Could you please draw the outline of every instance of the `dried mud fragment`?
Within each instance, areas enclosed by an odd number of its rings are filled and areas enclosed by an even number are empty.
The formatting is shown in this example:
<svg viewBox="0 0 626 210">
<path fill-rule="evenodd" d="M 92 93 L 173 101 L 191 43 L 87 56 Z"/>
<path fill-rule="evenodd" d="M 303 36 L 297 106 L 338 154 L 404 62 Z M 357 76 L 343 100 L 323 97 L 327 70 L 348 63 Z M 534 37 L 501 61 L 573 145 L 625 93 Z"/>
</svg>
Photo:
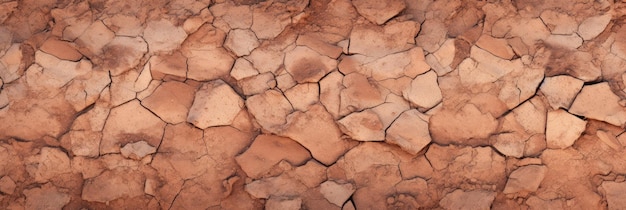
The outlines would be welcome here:
<svg viewBox="0 0 626 210">
<path fill-rule="evenodd" d="M 273 90 L 268 90 L 260 94 L 248 97 L 245 103 L 249 111 L 262 128 L 272 132 L 277 133 L 281 128 L 287 121 L 286 119 L 288 115 L 294 111 L 293 107 L 287 99 L 281 92 L 271 89 Z"/>
<path fill-rule="evenodd" d="M 495 198 L 496 193 L 489 191 L 470 191 L 456 190 L 451 193 L 447 194 L 439 203 L 443 208 L 448 209 L 489 209 L 492 203 Z"/>
<path fill-rule="evenodd" d="M 187 117 L 187 121 L 202 129 L 213 126 L 230 125 L 236 116 L 242 109 L 244 105 L 243 99 L 227 84 L 221 80 L 216 80 L 205 84 L 196 92 L 193 104 L 189 109 L 189 113 Z"/>
<path fill-rule="evenodd" d="M 381 25 L 405 9 L 406 5 L 405 1 L 399 0 L 382 1 L 372 0 L 355 0 L 351 2 L 355 7 L 359 14 L 360 14 L 372 22 Z"/>
<path fill-rule="evenodd" d="M 364 141 L 380 141 L 384 140 L 385 132 L 385 128 L 382 124 L 380 119 L 376 113 L 369 109 L 360 112 L 356 112 L 348 115 L 341 119 L 337 121 L 342 132 L 350 136 L 353 140 Z"/>
<path fill-rule="evenodd" d="M 285 63 L 284 63 L 286 71 L 290 73 L 296 82 L 300 83 L 311 82 L 317 82 L 325 75 L 336 68 L 338 62 L 326 56 L 322 55 L 307 47 L 299 46 L 288 52 L 285 56 Z"/>
<path fill-rule="evenodd" d="M 547 166 L 532 165 L 524 166 L 517 169 L 510 174 L 506 185 L 503 191 L 503 193 L 509 194 L 512 193 L 529 192 L 533 192 L 537 190 L 544 178 L 547 170 Z"/>
<path fill-rule="evenodd" d="M 242 56 L 249 55 L 251 51 L 258 47 L 260 43 L 253 32 L 249 30 L 245 29 L 237 29 L 230 31 L 226 38 L 224 45 L 224 47 L 228 49 L 234 53 L 238 56 Z"/>
<path fill-rule="evenodd" d="M 151 146 L 156 147 L 160 144 L 163 133 L 163 129 L 165 126 L 165 122 L 143 107 L 140 104 L 136 99 L 112 109 L 102 132 L 103 132 L 102 141 L 100 147 L 100 154 L 118 153 L 122 145 L 139 141 L 147 141 Z"/>
<path fill-rule="evenodd" d="M 293 165 L 300 165 L 307 161 L 311 157 L 308 151 L 298 143 L 291 139 L 278 136 L 268 135 L 258 135 L 248 149 L 240 155 L 235 157 L 235 159 L 240 166 L 246 173 L 250 177 L 256 179 L 260 178 L 264 175 L 269 172 L 269 170 L 281 161 L 284 160 Z M 276 153 L 276 151 L 280 151 L 280 153 Z"/>
<path fill-rule="evenodd" d="M 67 205 L 70 201 L 71 196 L 62 189 L 57 188 L 52 184 L 48 183 L 42 186 L 30 189 L 25 189 L 24 194 L 26 197 L 25 209 L 60 209 Z"/>
<path fill-rule="evenodd" d="M 607 82 L 584 86 L 574 101 L 570 109 L 571 113 L 602 121 L 618 126 L 623 126 L 626 122 L 626 108 L 620 104 L 620 98 L 613 93 Z"/>
<path fill-rule="evenodd" d="M 89 201 L 108 202 L 119 198 L 126 197 L 132 198 L 138 196 L 144 195 L 144 177 L 140 172 L 129 169 L 120 169 L 122 168 L 110 171 L 106 171 L 100 175 L 92 179 L 86 181 L 82 193 L 82 199 Z"/>
<path fill-rule="evenodd" d="M 324 164 L 328 165 L 332 164 L 349 149 L 350 144 L 345 140 L 341 138 L 341 132 L 333 120 L 332 116 L 326 111 L 322 105 L 318 104 L 312 106 L 305 112 L 297 111 L 286 117 L 287 121 L 280 133 L 281 134 L 297 141 L 309 150 L 314 158 Z"/>
<path fill-rule="evenodd" d="M 498 124 L 495 118 L 490 114 L 486 113 L 482 113 L 472 104 L 467 104 L 459 110 L 453 110 L 445 109 L 438 112 L 430 117 L 429 125 L 429 129 L 433 142 L 446 145 L 449 144 L 474 145 L 485 145 L 487 142 L 487 138 L 495 132 Z"/>
<path fill-rule="evenodd" d="M 412 21 L 405 21 L 403 22 L 397 22 L 388 24 L 384 26 L 368 25 L 355 25 L 350 35 L 350 39 L 349 52 L 352 53 L 365 55 L 369 57 L 380 57 L 412 48 L 415 43 L 414 38 L 420 29 L 420 25 Z"/>
<path fill-rule="evenodd" d="M 557 110 L 555 111 L 548 112 L 547 118 L 546 129 L 546 139 L 548 148 L 558 148 L 563 149 L 568 147 L 574 144 L 574 143 L 580 136 L 585 129 L 587 122 L 563 110 Z"/>
<path fill-rule="evenodd" d="M 94 57 L 99 55 L 102 53 L 102 49 L 111 41 L 113 40 L 115 36 L 114 32 L 110 31 L 101 21 L 97 21 L 92 23 L 89 27 L 84 30 L 86 31 L 76 39 L 76 43 L 78 44 L 80 51 L 88 57 Z"/>
<path fill-rule="evenodd" d="M 83 56 L 76 48 L 71 42 L 62 41 L 55 37 L 51 37 L 44 42 L 40 48 L 40 50 L 47 53 L 55 56 L 60 59 L 72 61 L 76 61 L 80 60 Z"/>
<path fill-rule="evenodd" d="M 431 142 L 431 137 L 428 128 L 428 117 L 414 109 L 403 112 L 397 119 L 396 119 L 386 131 L 386 141 L 398 145 L 403 149 L 412 154 L 417 154 Z"/>
<path fill-rule="evenodd" d="M 578 34 L 585 40 L 590 40 L 598 36 L 607 26 L 611 20 L 613 15 L 609 13 L 601 15 L 590 17 L 582 21 L 578 27 Z"/>
<path fill-rule="evenodd" d="M 339 115 L 346 115 L 352 112 L 357 111 L 361 111 L 368 108 L 374 107 L 383 103 L 385 98 L 378 88 L 378 87 L 374 81 L 370 81 L 366 76 L 358 73 L 353 73 L 347 75 L 343 77 L 342 83 L 345 89 L 341 90 L 340 97 L 340 106 Z"/>
<path fill-rule="evenodd" d="M 437 82 L 437 75 L 434 71 L 430 71 L 416 77 L 411 83 L 407 89 L 403 90 L 403 96 L 414 105 L 423 110 L 427 110 L 432 108 L 438 104 L 442 101 L 442 95 L 441 91 Z"/>
<path fill-rule="evenodd" d="M 143 32 L 143 36 L 147 43 L 149 47 L 150 52 L 154 54 L 161 52 L 166 52 L 174 50 L 178 48 L 183 42 L 187 38 L 187 34 L 185 32 L 182 27 L 178 27 L 173 24 L 167 19 L 158 20 L 150 21 L 146 24 L 146 27 Z"/>
<path fill-rule="evenodd" d="M 148 52 L 148 46 L 145 41 L 141 38 L 120 37 L 116 37 L 103 48 L 103 68 L 108 69 L 114 77 L 126 71 L 130 70 L 139 65 L 140 61 L 144 55 Z"/>
<path fill-rule="evenodd" d="M 170 81 L 168 82 L 161 83 L 151 95 L 141 101 L 141 104 L 161 118 L 164 122 L 175 124 L 186 121 L 190 107 L 191 107 L 194 100 L 194 95 L 195 89 L 192 87 L 184 83 L 176 81 Z"/>
<path fill-rule="evenodd" d="M 608 204 L 608 209 L 619 209 L 624 208 L 626 207 L 626 203 L 624 200 L 624 193 L 626 193 L 626 184 L 624 183 L 620 183 L 614 182 L 606 181 L 601 184 L 601 187 L 604 189 Z"/>
<path fill-rule="evenodd" d="M 577 94 L 579 93 L 583 86 L 584 82 L 580 80 L 566 75 L 561 75 L 563 76 L 546 77 L 540 87 L 540 91 L 546 96 L 551 107 L 554 109 L 562 108 L 569 109 Z"/>
</svg>

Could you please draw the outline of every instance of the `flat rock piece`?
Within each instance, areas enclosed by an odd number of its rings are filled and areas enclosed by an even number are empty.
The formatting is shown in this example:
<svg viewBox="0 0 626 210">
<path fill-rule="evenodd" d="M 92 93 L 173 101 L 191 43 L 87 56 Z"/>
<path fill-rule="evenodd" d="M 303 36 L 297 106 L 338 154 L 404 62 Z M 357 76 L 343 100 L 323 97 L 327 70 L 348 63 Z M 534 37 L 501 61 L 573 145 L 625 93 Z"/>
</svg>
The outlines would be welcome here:
<svg viewBox="0 0 626 210">
<path fill-rule="evenodd" d="M 540 87 L 541 92 L 546 96 L 551 107 L 554 109 L 562 108 L 569 109 L 576 96 L 582 88 L 584 83 L 583 81 L 570 76 L 562 75 L 563 76 L 546 77 Z"/>
<path fill-rule="evenodd" d="M 306 111 L 310 105 L 316 104 L 319 100 L 319 91 L 320 89 L 318 83 L 306 83 L 304 84 L 299 84 L 295 86 L 284 92 L 285 95 L 294 108 L 295 109 L 301 111 Z"/>
<path fill-rule="evenodd" d="M 228 125 L 232 123 L 237 114 L 241 111 L 244 105 L 243 99 L 227 84 L 221 80 L 217 80 L 204 84 L 197 92 L 193 104 L 190 109 L 187 117 L 187 121 L 203 129 L 214 126 Z"/>
<path fill-rule="evenodd" d="M 71 131 L 69 134 L 70 143 L 72 147 L 71 150 L 74 155 L 79 156 L 97 157 L 99 154 L 99 150 L 100 142 L 102 138 L 102 134 L 98 131 Z"/>
<path fill-rule="evenodd" d="M 338 206 L 342 206 L 345 202 L 352 194 L 355 190 L 355 188 L 352 184 L 348 183 L 343 184 L 328 180 L 320 185 L 320 191 L 324 196 L 324 197 L 332 203 Z"/>
<path fill-rule="evenodd" d="M 442 94 L 437 82 L 437 75 L 434 71 L 430 71 L 426 73 L 418 76 L 412 81 L 410 85 L 407 89 L 403 91 L 404 98 L 408 100 L 413 104 L 419 107 L 427 110 L 439 104 L 442 100 Z"/>
<path fill-rule="evenodd" d="M 496 56 L 500 57 L 500 58 L 509 60 L 513 58 L 515 54 L 514 55 L 513 49 L 509 46 L 507 41 L 506 39 L 502 39 L 494 38 L 490 36 L 486 35 L 484 35 L 480 37 L 476 43 L 477 46 L 487 51 Z"/>
<path fill-rule="evenodd" d="M 244 95 L 253 95 L 262 93 L 265 91 L 276 87 L 277 83 L 274 75 L 270 72 L 264 72 L 266 73 L 259 74 L 254 76 L 248 77 L 238 81 L 238 83 L 241 88 Z"/>
<path fill-rule="evenodd" d="M 224 48 L 218 47 L 219 48 L 214 48 L 198 50 L 186 50 L 182 51 L 183 55 L 187 57 L 187 77 L 194 80 L 201 81 L 208 81 L 217 79 L 228 75 L 235 61 L 235 59 Z"/>
<path fill-rule="evenodd" d="M 603 32 L 611 20 L 612 16 L 610 12 L 605 14 L 591 17 L 584 20 L 582 22 L 578 27 L 578 34 L 585 40 L 590 40 L 596 37 L 602 32 Z"/>
<path fill-rule="evenodd" d="M 584 86 L 574 101 L 569 111 L 574 114 L 602 121 L 618 126 L 624 126 L 626 123 L 626 108 L 620 105 L 620 98 L 613 93 L 608 83 L 605 82 L 596 84 Z"/>
<path fill-rule="evenodd" d="M 47 53 L 55 56 L 60 59 L 73 61 L 77 61 L 81 59 L 83 55 L 69 42 L 63 41 L 53 37 L 51 37 L 44 42 L 40 48 L 40 50 Z"/>
<path fill-rule="evenodd" d="M 240 58 L 235 61 L 235 62 L 233 67 L 230 73 L 231 76 L 237 80 L 240 80 L 249 77 L 254 76 L 259 74 L 259 72 L 253 67 L 252 63 L 244 58 Z"/>
<path fill-rule="evenodd" d="M 546 66 L 546 75 L 550 76 L 561 75 L 570 75 L 583 81 L 590 82 L 598 81 L 603 74 L 603 69 L 596 65 L 594 61 L 595 57 L 592 53 L 588 52 L 571 50 L 563 48 L 556 48 L 549 51 L 550 55 L 550 62 Z"/>
<path fill-rule="evenodd" d="M 235 159 L 239 165 L 249 177 L 256 179 L 260 178 L 273 167 L 281 161 L 284 160 L 288 161 L 291 165 L 300 165 L 307 161 L 311 157 L 308 151 L 294 140 L 283 137 L 271 135 L 258 135 L 248 149 L 243 153 L 235 158 Z"/>
<path fill-rule="evenodd" d="M 192 87 L 184 83 L 176 81 L 170 81 L 161 83 L 151 95 L 142 100 L 141 104 L 153 112 L 165 122 L 175 124 L 186 121 L 189 110 L 194 100 L 194 95 L 195 89 Z"/>
<path fill-rule="evenodd" d="M 15 87 L 19 88 L 11 88 L 5 83 L 4 88 L 0 94 L 0 100 L 8 100 L 8 104 L 0 110 L 0 137 L 5 139 L 14 138 L 23 139 L 27 141 L 31 141 L 43 138 L 44 136 L 53 137 L 60 136 L 68 129 L 71 124 L 70 118 L 76 113 L 70 104 L 68 104 L 62 96 L 57 95 L 52 98 L 46 95 L 46 91 L 59 91 L 59 89 L 51 88 L 45 89 L 31 89 L 28 91 L 37 91 L 38 95 L 32 94 L 26 95 L 26 89 L 23 83 Z M 44 69 L 36 69 L 40 72 Z M 54 73 L 54 71 L 46 71 L 50 73 Z M 8 96 L 4 99 L 1 98 Z"/>
<path fill-rule="evenodd" d="M 352 73 L 343 77 L 343 86 L 347 87 L 341 91 L 340 96 L 340 115 L 346 115 L 355 111 L 361 111 L 368 108 L 374 107 L 383 103 L 385 99 L 383 94 L 379 90 L 377 84 L 373 81 L 368 80 L 366 76 L 359 73 Z"/>
<path fill-rule="evenodd" d="M 327 178 L 327 171 L 325 166 L 314 160 L 308 160 L 304 165 L 298 166 L 289 171 L 287 170 L 285 174 L 298 180 L 305 185 L 310 188 L 315 188 L 320 186 Z M 288 169 L 290 167 L 284 167 Z"/>
<path fill-rule="evenodd" d="M 250 113 L 256 120 L 262 128 L 272 132 L 278 132 L 282 125 L 286 123 L 287 114 L 288 115 L 294 111 L 293 107 L 284 95 L 279 91 L 271 89 L 264 92 L 260 94 L 249 97 L 245 102 L 247 108 Z"/>
<path fill-rule="evenodd" d="M 173 50 L 178 48 L 187 37 L 187 34 L 182 27 L 178 27 L 173 24 L 167 19 L 158 20 L 150 21 L 147 23 L 143 33 L 143 37 L 148 44 L 151 53 L 165 52 Z"/>
<path fill-rule="evenodd" d="M 25 206 L 26 209 L 61 209 L 71 201 L 71 197 L 68 193 L 64 192 L 56 187 L 52 184 L 48 183 L 40 187 L 29 189 L 25 189 L 23 193 L 26 197 L 26 201 Z"/>
<path fill-rule="evenodd" d="M 501 118 L 501 122 L 498 131 L 499 134 L 494 137 L 496 141 L 492 146 L 505 155 L 519 158 L 529 154 L 536 154 L 544 149 L 545 149 L 545 132 L 547 111 L 543 101 L 537 97 L 536 97 L 527 101 L 516 108 L 510 113 Z"/>
<path fill-rule="evenodd" d="M 579 47 L 583 44 L 583 39 L 579 36 L 576 34 L 572 34 L 570 35 L 551 35 L 545 40 L 548 44 L 556 46 L 563 47 L 569 49 L 575 49 Z"/>
<path fill-rule="evenodd" d="M 118 153 L 121 145 L 139 141 L 145 141 L 155 148 L 160 144 L 163 133 L 163 129 L 165 126 L 165 122 L 143 107 L 140 104 L 137 100 L 133 100 L 122 105 L 112 109 L 104 127 L 102 141 L 100 147 L 100 154 Z"/>
<path fill-rule="evenodd" d="M 401 162 L 397 154 L 402 151 L 393 146 L 378 142 L 365 142 L 348 151 L 338 162 L 337 165 L 345 171 L 345 175 L 349 180 L 359 176 L 359 174 L 372 172 L 370 171 L 379 166 L 393 166 L 395 167 Z"/>
<path fill-rule="evenodd" d="M 371 109 L 373 111 L 377 114 L 384 128 L 388 128 L 403 112 L 410 109 L 409 103 L 400 96 L 393 94 L 388 94 L 385 103 L 382 104 Z"/>
<path fill-rule="evenodd" d="M 544 200 L 536 196 L 530 196 L 525 203 L 530 207 L 534 209 L 544 209 L 542 208 L 551 209 L 562 209 L 564 205 L 566 205 L 564 201 L 559 199 L 557 200 Z"/>
<path fill-rule="evenodd" d="M 215 172 L 215 160 L 207 155 L 207 147 L 209 144 L 204 141 L 203 131 L 188 123 L 181 123 L 174 125 L 167 125 L 164 130 L 163 138 L 163 142 L 158 148 L 158 152 L 155 154 L 151 165 L 156 169 L 160 171 L 171 170 L 176 176 L 169 179 L 190 179 L 195 178 L 207 172 L 210 168 Z M 235 141 L 236 135 L 231 134 L 232 136 L 231 140 Z M 212 128 L 208 128 L 207 133 L 211 132 Z"/>
<path fill-rule="evenodd" d="M 144 157 L 150 154 L 152 154 L 156 152 L 156 147 L 154 147 L 150 145 L 144 141 L 140 141 L 138 142 L 130 143 L 121 148 L 120 151 L 123 157 L 134 159 L 136 160 L 140 160 Z"/>
<path fill-rule="evenodd" d="M 279 11 L 268 11 L 263 8 L 265 7 L 253 7 L 252 16 L 254 20 L 250 28 L 256 35 L 260 39 L 271 39 L 277 37 L 286 27 L 290 22 L 291 24 L 291 19 L 288 14 L 283 13 Z"/>
<path fill-rule="evenodd" d="M 481 113 L 475 105 L 471 104 L 468 104 L 459 110 L 451 110 L 445 109 L 438 112 L 430 118 L 429 128 L 433 141 L 437 143 L 444 144 L 456 143 L 459 144 L 471 145 L 480 144 L 480 142 L 486 142 L 486 140 L 490 135 L 496 131 L 498 123 L 492 115 L 488 113 Z"/>
<path fill-rule="evenodd" d="M 321 104 L 317 104 L 310 107 L 308 111 L 304 112 L 297 111 L 291 114 L 287 117 L 287 122 L 280 134 L 291 138 L 298 142 L 308 149 L 314 158 L 324 164 L 329 165 L 333 163 L 348 150 L 348 142 L 341 138 L 341 132 L 335 123 L 332 117 Z"/>
<path fill-rule="evenodd" d="M 225 22 L 232 28 L 249 28 L 252 24 L 253 20 L 253 16 L 252 11 L 249 5 L 237 5 L 232 2 L 225 2 L 212 5 L 209 9 L 214 17 L 221 19 Z"/>
<path fill-rule="evenodd" d="M 368 109 L 361 112 L 356 112 L 346 116 L 338 121 L 338 123 L 340 126 L 341 130 L 355 140 L 362 141 L 380 141 L 384 140 L 385 132 L 385 128 L 377 114 L 373 111 Z"/>
<path fill-rule="evenodd" d="M 455 56 L 456 52 L 456 47 L 454 43 L 454 39 L 449 39 L 443 43 L 441 47 L 440 47 L 433 53 L 426 56 L 426 61 L 439 76 L 445 75 L 453 70 L 451 66 Z"/>
<path fill-rule="evenodd" d="M 59 59 L 53 56 L 38 50 L 35 54 L 35 61 L 42 67 L 41 71 L 34 71 L 38 70 L 34 65 L 29 68 L 26 73 L 27 75 L 27 81 L 31 87 L 44 90 L 42 89 L 60 88 L 68 83 L 75 78 L 89 73 L 92 69 L 92 64 L 85 59 L 75 62 L 68 61 Z"/>
<path fill-rule="evenodd" d="M 319 82 L 319 99 L 321 103 L 325 106 L 327 110 L 335 119 L 338 118 L 341 104 L 340 92 L 341 94 L 343 75 L 338 71 L 334 71 L 330 73 Z"/>
<path fill-rule="evenodd" d="M 124 197 L 134 197 L 144 195 L 144 176 L 140 172 L 120 169 L 116 169 L 111 171 L 107 171 L 92 179 L 85 181 L 82 192 L 82 196 L 81 198 L 87 201 L 107 202 Z"/>
<path fill-rule="evenodd" d="M 622 183 L 607 181 L 606 181 L 601 184 L 601 187 L 604 189 L 606 198 L 608 203 L 608 209 L 614 210 L 626 208 L 626 182 L 620 182 Z"/>
<path fill-rule="evenodd" d="M 299 45 L 306 46 L 312 49 L 321 54 L 335 59 L 339 57 L 340 56 L 342 52 L 342 48 L 336 45 L 327 42 L 321 37 L 319 37 L 313 34 L 302 34 L 297 37 L 296 44 Z"/>
<path fill-rule="evenodd" d="M 430 70 L 430 66 L 426 63 L 423 50 L 418 46 L 407 51 L 388 55 L 369 63 L 363 64 L 362 68 L 366 68 L 365 72 L 371 72 L 372 78 L 378 81 L 389 79 L 396 79 L 405 76 L 410 78 L 414 78 L 418 75 L 422 74 Z"/>
<path fill-rule="evenodd" d="M 247 29 L 236 29 L 230 31 L 228 35 L 224 44 L 224 48 L 225 47 L 230 50 L 238 56 L 249 55 L 251 51 L 258 47 L 260 43 L 253 32 Z"/>
<path fill-rule="evenodd" d="M 302 200 L 301 198 L 291 199 L 269 198 L 265 204 L 265 209 L 270 210 L 297 210 L 301 209 L 302 205 Z"/>
<path fill-rule="evenodd" d="M 434 18 L 432 19 L 426 19 L 420 27 L 421 28 L 417 28 L 420 34 L 414 39 L 416 43 L 425 50 L 432 53 L 437 51 L 446 40 L 448 36 L 448 29 L 444 23 L 444 22 Z"/>
<path fill-rule="evenodd" d="M 352 3 L 355 7 L 359 14 L 360 14 L 369 20 L 379 25 L 381 25 L 402 11 L 406 7 L 406 3 L 401 0 L 380 1 L 374 0 L 353 0 Z"/>
<path fill-rule="evenodd" d="M 535 192 L 543 180 L 548 169 L 546 166 L 532 165 L 528 165 L 519 168 L 512 172 L 505 187 L 503 192 L 507 194 L 513 193 L 524 192 Z"/>
<path fill-rule="evenodd" d="M 11 195 L 12 194 L 14 193 L 16 187 L 16 183 L 8 176 L 2 176 L 4 177 L 0 178 L 0 192 Z"/>
<path fill-rule="evenodd" d="M 22 53 L 20 49 L 20 44 L 15 43 L 10 46 L 4 53 L 4 54 L 0 59 L 0 77 L 4 83 L 8 83 L 17 79 L 21 77 L 23 73 L 23 67 L 20 66 L 23 57 Z"/>
<path fill-rule="evenodd" d="M 492 36 L 500 38 L 505 37 L 520 37 L 524 44 L 531 45 L 536 42 L 541 40 L 545 40 L 550 34 L 550 32 L 544 23 L 540 18 L 525 18 L 517 17 L 513 18 L 512 17 L 508 18 L 503 18 L 493 24 L 492 29 Z"/>
<path fill-rule="evenodd" d="M 596 136 L 604 143 L 613 149 L 617 151 L 619 151 L 623 149 L 623 146 L 619 141 L 616 136 L 608 132 L 600 130 L 599 129 L 596 133 Z"/>
<path fill-rule="evenodd" d="M 299 46 L 288 52 L 285 56 L 285 68 L 292 76 L 298 83 L 313 82 L 317 82 L 325 75 L 337 67 L 337 61 L 329 57 L 322 55 L 311 49 L 303 46 Z"/>
<path fill-rule="evenodd" d="M 135 37 L 140 35 L 144 29 L 142 22 L 139 18 L 134 15 L 128 14 L 118 13 L 112 17 L 103 20 L 104 23 L 115 32 L 116 35 L 121 36 L 126 36 Z"/>
<path fill-rule="evenodd" d="M 509 73 L 523 69 L 523 64 L 519 58 L 511 61 L 500 58 L 484 50 L 477 47 L 471 47 L 471 58 L 466 59 L 459 64 L 459 76 L 463 84 L 467 86 L 478 85 L 495 82 Z"/>
<path fill-rule="evenodd" d="M 128 71 L 138 65 L 139 65 L 141 59 L 148 51 L 148 46 L 146 42 L 141 38 L 120 37 L 116 37 L 103 48 L 104 56 L 104 62 L 103 67 L 111 72 L 112 75 L 116 76 Z"/>
<path fill-rule="evenodd" d="M 431 142 L 430 134 L 428 128 L 428 117 L 413 108 L 401 114 L 391 125 L 386 132 L 386 141 L 398 145 L 406 151 L 412 154 L 416 154 L 419 152 Z"/>
<path fill-rule="evenodd" d="M 559 110 L 548 112 L 547 118 L 546 129 L 546 139 L 548 148 L 556 148 L 563 149 L 568 147 L 572 145 L 580 136 L 585 129 L 587 122 L 563 110 Z"/>
<path fill-rule="evenodd" d="M 285 196 L 298 196 L 307 190 L 307 187 L 296 179 L 283 175 L 281 176 L 273 177 L 257 180 L 245 185 L 245 190 L 252 196 L 258 198 L 265 198 Z"/>
<path fill-rule="evenodd" d="M 552 10 L 546 10 L 541 13 L 540 17 L 546 25 L 552 34 L 572 34 L 576 32 L 578 28 L 578 24 L 575 19 L 576 18 L 564 13 Z"/>
<path fill-rule="evenodd" d="M 29 157 L 26 161 L 27 165 L 28 164 L 33 166 L 26 169 L 30 176 L 34 178 L 36 182 L 44 183 L 55 177 L 61 176 L 71 171 L 70 164 L 70 160 L 67 154 L 56 148 L 44 147 L 41 151 L 39 155 Z"/>
<path fill-rule="evenodd" d="M 448 146 L 440 146 L 437 144 L 432 144 L 426 152 L 425 156 L 430 163 L 434 171 L 432 178 L 428 181 L 457 185 L 461 185 L 468 180 L 474 180 L 477 182 L 504 186 L 506 179 L 505 158 L 499 154 L 490 147 L 471 147 L 467 146 L 461 147 L 452 145 Z"/>
<path fill-rule="evenodd" d="M 458 189 L 446 195 L 438 204 L 445 209 L 458 209 L 477 210 L 490 209 L 491 205 L 495 198 L 496 194 L 495 192 L 478 190 L 470 191 L 465 191 Z"/>
<path fill-rule="evenodd" d="M 350 35 L 350 42 L 349 47 L 350 53 L 353 53 L 365 55 L 369 57 L 380 57 L 405 50 L 412 48 L 415 42 L 414 38 L 417 34 L 420 28 L 419 24 L 411 21 L 391 23 L 384 26 L 368 25 L 355 25 Z"/>
<path fill-rule="evenodd" d="M 96 21 L 91 24 L 84 32 L 84 33 L 77 38 L 76 42 L 80 48 L 85 48 L 88 56 L 100 55 L 104 46 L 114 39 L 115 34 L 104 25 L 102 21 Z"/>
<path fill-rule="evenodd" d="M 187 58 L 183 56 L 180 52 L 175 52 L 170 55 L 162 55 L 154 56 L 150 59 L 149 63 L 151 72 L 154 79 L 161 79 L 167 75 L 175 76 L 181 78 L 186 78 L 187 70 Z"/>
</svg>

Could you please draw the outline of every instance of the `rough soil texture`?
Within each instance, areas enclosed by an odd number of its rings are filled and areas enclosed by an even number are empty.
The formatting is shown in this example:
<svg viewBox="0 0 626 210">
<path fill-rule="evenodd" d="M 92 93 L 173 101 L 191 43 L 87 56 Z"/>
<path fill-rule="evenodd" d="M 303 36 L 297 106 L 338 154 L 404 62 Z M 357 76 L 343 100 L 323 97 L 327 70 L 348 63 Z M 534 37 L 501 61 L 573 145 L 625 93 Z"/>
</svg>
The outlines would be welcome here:
<svg viewBox="0 0 626 210">
<path fill-rule="evenodd" d="M 626 1 L 592 0 L 503 1 L 445 0 L 142 0 L 134 1 L 104 0 L 0 0 L 0 209 L 454 209 L 626 209 Z"/>
</svg>

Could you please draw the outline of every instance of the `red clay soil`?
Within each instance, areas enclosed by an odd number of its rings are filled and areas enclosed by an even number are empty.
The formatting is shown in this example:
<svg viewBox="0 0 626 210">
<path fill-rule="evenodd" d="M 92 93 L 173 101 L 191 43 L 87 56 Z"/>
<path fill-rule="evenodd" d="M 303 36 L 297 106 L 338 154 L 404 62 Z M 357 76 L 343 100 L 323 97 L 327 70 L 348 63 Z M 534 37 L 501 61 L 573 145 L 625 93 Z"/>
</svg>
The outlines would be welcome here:
<svg viewBox="0 0 626 210">
<path fill-rule="evenodd" d="M 84 0 L 0 0 L 0 209 L 414 209 L 626 209 L 626 26 L 626 1 L 590 0 L 501 0 L 172 0 Z"/>
</svg>

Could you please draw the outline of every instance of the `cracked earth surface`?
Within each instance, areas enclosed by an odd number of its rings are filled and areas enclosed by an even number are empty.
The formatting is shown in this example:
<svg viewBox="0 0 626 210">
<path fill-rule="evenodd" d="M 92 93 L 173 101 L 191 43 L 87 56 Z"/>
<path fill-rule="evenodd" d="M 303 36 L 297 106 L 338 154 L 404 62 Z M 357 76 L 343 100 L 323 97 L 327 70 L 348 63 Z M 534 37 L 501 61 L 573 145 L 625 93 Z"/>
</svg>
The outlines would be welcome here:
<svg viewBox="0 0 626 210">
<path fill-rule="evenodd" d="M 481 1 L 461 0 L 177 0 L 170 1 L 66 0 L 0 0 L 0 209 L 508 209 L 626 209 L 626 21 L 626 0 Z"/>
</svg>

